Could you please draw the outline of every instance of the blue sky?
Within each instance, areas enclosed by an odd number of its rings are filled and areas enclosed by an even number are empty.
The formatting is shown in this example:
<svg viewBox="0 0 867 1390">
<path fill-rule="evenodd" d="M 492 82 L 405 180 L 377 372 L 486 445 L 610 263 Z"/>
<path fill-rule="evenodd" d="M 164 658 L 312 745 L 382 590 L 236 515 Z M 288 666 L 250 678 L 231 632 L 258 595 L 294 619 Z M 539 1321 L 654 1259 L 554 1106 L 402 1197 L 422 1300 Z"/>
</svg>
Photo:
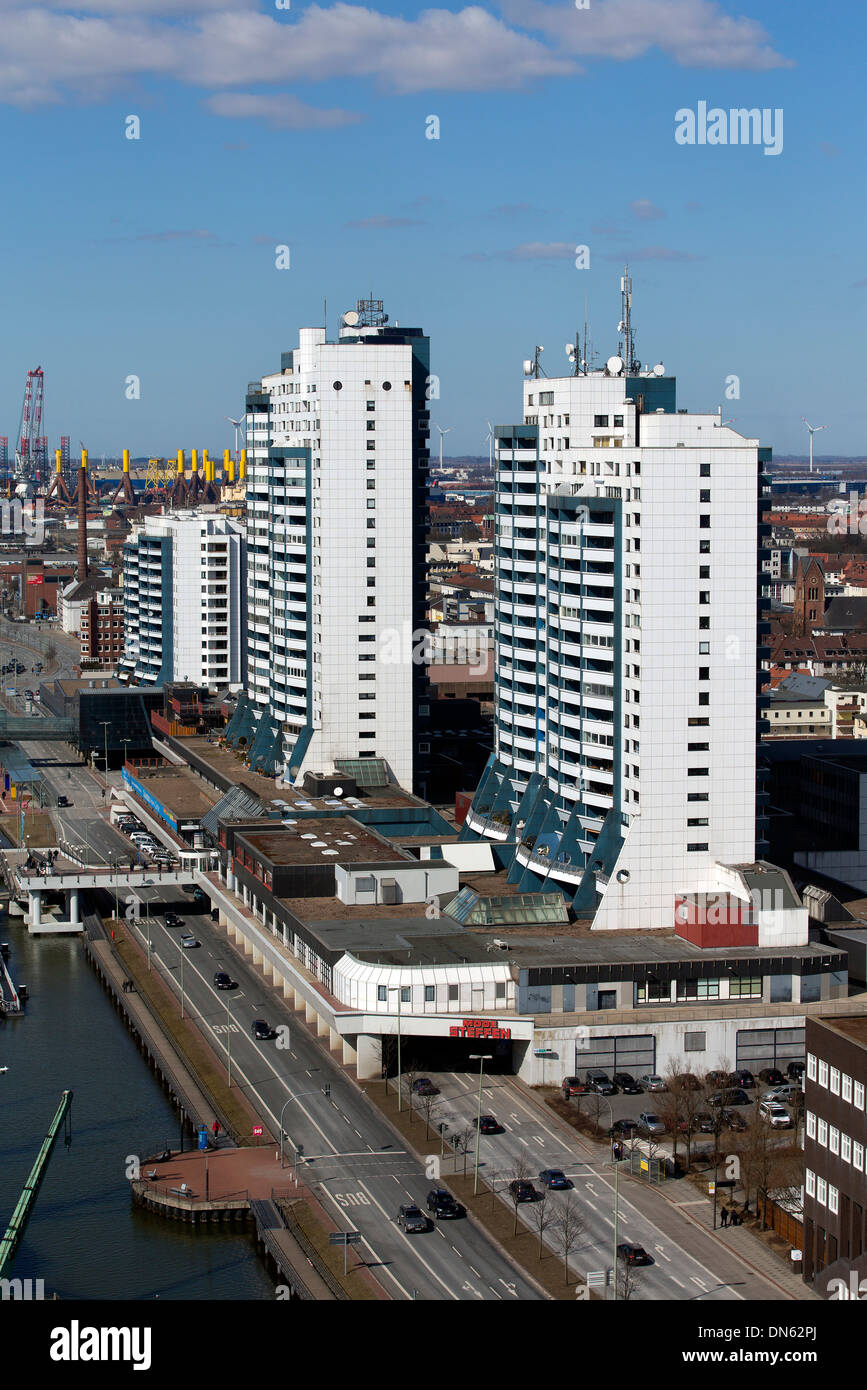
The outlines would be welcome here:
<svg viewBox="0 0 867 1390">
<path fill-rule="evenodd" d="M 6 161 L 0 389 L 0 434 L 16 435 L 26 370 L 41 364 L 46 374 L 46 425 L 52 449 L 64 432 L 99 452 L 165 453 L 205 446 L 215 453 L 234 442 L 225 415 L 241 413 L 246 382 L 276 367 L 302 325 L 321 323 L 325 297 L 331 337 L 339 314 L 372 288 L 392 317 L 428 331 L 442 395 L 431 411 L 455 452 L 484 453 L 485 417 L 506 423 L 521 412 L 521 361 L 541 342 L 550 374 L 564 370 L 564 346 L 590 307 L 591 336 L 603 359 L 616 349 L 621 262 L 631 262 L 637 354 L 677 374 L 682 407 L 716 409 L 779 452 L 807 451 L 802 415 L 830 428 L 817 438 L 817 453 L 867 454 L 862 422 L 863 322 L 867 285 L 861 60 L 867 22 L 860 4 L 821 7 L 803 0 L 591 0 L 586 11 L 560 0 L 430 9 L 409 4 L 268 6 L 264 0 L 225 0 L 225 10 L 201 0 L 87 0 L 75 7 L 0 0 L 0 117 Z M 778 157 L 753 146 L 680 146 L 674 141 L 675 111 L 720 106 L 783 108 L 784 144 Z M 291 270 L 275 269 L 275 246 L 291 247 Z M 590 247 L 590 269 L 577 271 L 572 247 Z M 141 400 L 125 399 L 127 375 L 140 377 Z M 724 400 L 725 379 L 740 378 L 740 400 Z M 124 138 L 129 114 L 141 118 L 141 139 Z M 440 140 L 425 139 L 426 116 L 439 116 Z"/>
</svg>

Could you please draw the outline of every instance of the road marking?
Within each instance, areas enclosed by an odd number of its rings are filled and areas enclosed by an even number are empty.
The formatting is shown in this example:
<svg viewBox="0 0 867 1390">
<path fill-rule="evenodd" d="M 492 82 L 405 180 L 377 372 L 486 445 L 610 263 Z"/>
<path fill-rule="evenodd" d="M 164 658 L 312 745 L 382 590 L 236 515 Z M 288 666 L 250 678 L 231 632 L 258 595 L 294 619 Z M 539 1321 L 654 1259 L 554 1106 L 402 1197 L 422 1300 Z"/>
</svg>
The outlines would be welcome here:
<svg viewBox="0 0 867 1390">
<path fill-rule="evenodd" d="M 477 1290 L 474 1286 L 472 1286 L 468 1280 L 462 1285 L 462 1289 L 473 1293 L 478 1298 L 483 1300 L 484 1298 L 483 1294 Z"/>
<path fill-rule="evenodd" d="M 517 1136 L 519 1140 L 520 1143 L 526 1147 L 529 1147 L 528 1141 L 519 1136 Z"/>
<path fill-rule="evenodd" d="M 657 1245 L 654 1247 L 661 1257 L 665 1260 L 670 1263 L 671 1261 L 670 1257 L 664 1253 L 663 1247 L 661 1245 Z"/>
<path fill-rule="evenodd" d="M 701 1279 L 696 1276 L 691 1276 L 691 1281 L 697 1285 L 701 1288 L 703 1292 L 707 1292 L 707 1287 Z"/>
<path fill-rule="evenodd" d="M 536 1143 L 542 1148 L 544 1149 L 544 1141 L 540 1137 L 536 1136 L 531 1136 Z"/>
<path fill-rule="evenodd" d="M 500 1277 L 498 1281 L 501 1283 L 512 1296 L 517 1297 L 516 1284 L 513 1282 L 508 1282 Z"/>
<path fill-rule="evenodd" d="M 475 1276 L 481 1278 L 480 1272 L 471 1265 L 469 1267 Z"/>
<path fill-rule="evenodd" d="M 427 1262 L 405 1232 L 396 1227 L 394 1228 L 416 1257 L 453 1300 L 458 1301 L 458 1296 L 445 1282 Z M 382 1213 L 389 1220 L 388 1214 L 368 1187 L 359 1181 L 359 1185 L 369 1196 Z"/>
<path fill-rule="evenodd" d="M 686 1286 L 672 1274 L 668 1276 L 677 1286 L 683 1289 Z"/>
</svg>

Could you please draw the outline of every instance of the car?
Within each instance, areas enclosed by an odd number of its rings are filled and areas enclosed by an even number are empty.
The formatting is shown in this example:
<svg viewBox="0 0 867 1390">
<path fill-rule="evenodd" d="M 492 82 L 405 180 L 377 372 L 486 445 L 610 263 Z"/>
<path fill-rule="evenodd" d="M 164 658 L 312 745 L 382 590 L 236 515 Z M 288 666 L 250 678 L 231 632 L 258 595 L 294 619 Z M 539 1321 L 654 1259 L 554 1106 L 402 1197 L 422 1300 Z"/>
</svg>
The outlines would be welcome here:
<svg viewBox="0 0 867 1390">
<path fill-rule="evenodd" d="M 194 902 L 199 903 L 203 903 L 207 901 L 206 895 L 200 888 L 196 887 L 193 891 L 192 896 Z"/>
<path fill-rule="evenodd" d="M 273 1031 L 268 1023 L 263 1019 L 259 1018 L 252 1021 L 251 1030 L 252 1035 L 255 1040 L 267 1040 L 271 1038 Z"/>
<path fill-rule="evenodd" d="M 500 1134 L 505 1132 L 504 1126 L 499 1123 L 493 1115 L 483 1115 L 474 1121 L 474 1125 L 478 1128 L 480 1133 L 485 1134 Z"/>
<path fill-rule="evenodd" d="M 586 1077 L 589 1089 L 593 1092 L 603 1095 L 612 1095 L 617 1094 L 617 1087 L 602 1069 L 587 1069 Z"/>
<path fill-rule="evenodd" d="M 642 1246 L 632 1243 L 623 1243 L 617 1245 L 617 1257 L 629 1266 L 645 1266 L 654 1264 L 653 1259 Z"/>
<path fill-rule="evenodd" d="M 638 1121 L 630 1118 L 622 1118 L 615 1121 L 608 1131 L 608 1137 L 613 1138 L 619 1138 L 632 1137 L 638 1131 Z"/>
<path fill-rule="evenodd" d="M 199 947 L 201 943 L 199 941 L 192 933 L 186 933 L 180 937 L 180 943 L 183 949 L 191 949 Z"/>
<path fill-rule="evenodd" d="M 398 1225 L 402 1227 L 407 1234 L 425 1232 L 429 1230 L 429 1220 L 417 1205 L 412 1204 L 400 1206 L 397 1219 Z"/>
<path fill-rule="evenodd" d="M 766 1068 L 759 1071 L 759 1079 L 764 1082 L 767 1086 L 778 1086 L 785 1083 L 785 1079 L 782 1072 L 775 1068 Z"/>
<path fill-rule="evenodd" d="M 689 1130 L 693 1133 L 713 1134 L 717 1127 L 717 1120 L 710 1112 L 699 1112 L 691 1117 L 691 1121 L 685 1118 L 679 1121 L 678 1129 L 682 1132 Z"/>
<path fill-rule="evenodd" d="M 666 1125 L 659 1115 L 654 1112 L 641 1112 L 638 1117 L 638 1132 L 643 1135 L 652 1136 L 663 1135 L 666 1131 Z"/>
<path fill-rule="evenodd" d="M 774 1102 L 780 1104 L 801 1104 L 804 1094 L 799 1086 L 787 1083 L 773 1087 L 761 1094 L 760 1101 L 765 1102 Z"/>
<path fill-rule="evenodd" d="M 720 1088 L 728 1086 L 728 1071 L 712 1070 L 707 1072 L 705 1080 L 707 1085 Z"/>
<path fill-rule="evenodd" d="M 731 1089 L 721 1093 L 717 1093 L 710 1097 L 708 1103 L 713 1106 L 747 1106 L 752 1104 L 751 1098 L 742 1089 Z"/>
<path fill-rule="evenodd" d="M 539 1180 L 548 1190 L 567 1190 L 572 1188 L 573 1184 L 561 1170 L 548 1168 L 540 1171 L 539 1175 Z"/>
<path fill-rule="evenodd" d="M 518 1179 L 509 1183 L 509 1191 L 513 1201 L 517 1204 L 529 1201 L 535 1201 L 539 1195 L 534 1185 L 530 1180 Z"/>
<path fill-rule="evenodd" d="M 722 1116 L 724 1126 L 736 1132 L 742 1132 L 746 1130 L 748 1126 L 748 1120 L 735 1110 L 723 1109 Z"/>
<path fill-rule="evenodd" d="M 237 982 L 233 980 L 226 972 L 219 971 L 214 974 L 214 983 L 217 988 L 221 990 L 229 990 L 237 988 Z"/>
<path fill-rule="evenodd" d="M 678 1074 L 675 1079 L 676 1086 L 682 1091 L 695 1091 L 700 1090 L 702 1084 L 697 1076 L 689 1072 Z"/>
<path fill-rule="evenodd" d="M 586 1093 L 588 1089 L 587 1083 L 576 1076 L 568 1076 L 563 1079 L 561 1086 L 565 1098 Z"/>
<path fill-rule="evenodd" d="M 57 799 L 57 804 L 58 808 L 66 808 L 70 807 L 71 803 L 67 795 L 62 794 L 58 794 Z"/>
<path fill-rule="evenodd" d="M 788 1063 L 786 1074 L 790 1080 L 799 1084 L 802 1082 L 805 1070 L 805 1063 L 802 1061 L 792 1061 Z"/>
<path fill-rule="evenodd" d="M 615 1085 L 625 1094 L 642 1094 L 642 1087 L 629 1072 L 614 1072 L 612 1079 Z"/>
<path fill-rule="evenodd" d="M 427 1196 L 427 1209 L 432 1212 L 436 1220 L 460 1218 L 465 1214 L 465 1209 L 456 1200 L 451 1193 L 444 1189 L 432 1189 Z"/>
<path fill-rule="evenodd" d="M 664 1080 L 659 1074 L 646 1074 L 641 1076 L 640 1082 L 644 1090 L 650 1092 L 664 1092 L 667 1088 Z"/>
<path fill-rule="evenodd" d="M 166 912 L 164 917 L 165 925 L 170 928 L 180 927 L 184 925 L 184 921 L 178 914 L 173 911 Z"/>
<path fill-rule="evenodd" d="M 35 693 L 30 689 L 25 689 L 24 693 L 25 697 L 31 699 L 35 699 Z"/>
<path fill-rule="evenodd" d="M 736 1088 L 747 1089 L 754 1089 L 756 1085 L 755 1079 L 752 1073 L 746 1069 L 740 1069 L 730 1073 L 729 1078 L 729 1086 Z"/>
<path fill-rule="evenodd" d="M 763 1101 L 759 1103 L 758 1112 L 759 1116 L 773 1128 L 791 1128 L 793 1123 L 792 1119 L 785 1107 L 775 1102 Z"/>
<path fill-rule="evenodd" d="M 429 1078 L 421 1077 L 413 1081 L 411 1089 L 413 1093 L 419 1096 L 435 1096 L 440 1094 L 439 1089 L 431 1082 Z"/>
</svg>

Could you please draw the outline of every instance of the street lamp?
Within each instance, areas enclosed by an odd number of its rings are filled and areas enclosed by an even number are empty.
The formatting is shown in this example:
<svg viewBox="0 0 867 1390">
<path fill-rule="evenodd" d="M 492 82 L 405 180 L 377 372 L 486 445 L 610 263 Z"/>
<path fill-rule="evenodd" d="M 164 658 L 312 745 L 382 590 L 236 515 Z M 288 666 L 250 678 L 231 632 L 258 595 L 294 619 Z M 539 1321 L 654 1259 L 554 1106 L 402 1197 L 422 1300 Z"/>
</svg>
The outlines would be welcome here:
<svg viewBox="0 0 867 1390">
<path fill-rule="evenodd" d="M 398 1110 L 401 1111 L 402 1107 L 402 1080 L 401 1057 L 401 1012 L 402 986 L 392 986 L 388 988 L 388 993 L 396 991 L 398 994 L 397 1025 L 398 1059 L 397 1086 L 398 1098 Z"/>
<path fill-rule="evenodd" d="M 108 757 L 107 740 L 108 728 L 111 727 L 111 721 L 99 721 L 104 729 L 104 769 L 106 785 L 106 791 L 108 784 Z"/>
<path fill-rule="evenodd" d="M 320 1088 L 295 1095 L 289 1095 L 281 1110 L 279 1122 L 280 1134 L 280 1154 L 281 1170 L 284 1166 L 284 1152 L 283 1141 L 284 1137 L 283 1118 L 287 1106 L 292 1102 L 309 1095 L 320 1094 L 330 1098 L 330 1083 L 327 1083 Z M 292 1141 L 297 1154 L 298 1150 L 298 1146 Z"/>
<path fill-rule="evenodd" d="M 614 1274 L 613 1297 L 617 1301 L 617 1275 L 618 1271 L 617 1258 L 619 1208 L 619 1166 L 615 1159 L 614 1164 L 615 1185 L 614 1190 L 614 1214 L 613 1237 L 614 1263 L 613 1270 Z M 614 1124 L 613 1110 L 609 1100 L 604 1096 L 600 1097 L 608 1107 L 612 1131 Z M 612 1133 L 611 1140 L 611 1146 L 612 1160 L 614 1157 L 614 1137 Z"/>
<path fill-rule="evenodd" d="M 492 1060 L 492 1054 L 470 1054 L 469 1060 L 479 1060 L 480 1064 L 477 1122 L 475 1157 L 474 1197 L 477 1193 L 479 1159 L 481 1110 L 483 1077 L 483 1065 L 485 1060 Z"/>
</svg>

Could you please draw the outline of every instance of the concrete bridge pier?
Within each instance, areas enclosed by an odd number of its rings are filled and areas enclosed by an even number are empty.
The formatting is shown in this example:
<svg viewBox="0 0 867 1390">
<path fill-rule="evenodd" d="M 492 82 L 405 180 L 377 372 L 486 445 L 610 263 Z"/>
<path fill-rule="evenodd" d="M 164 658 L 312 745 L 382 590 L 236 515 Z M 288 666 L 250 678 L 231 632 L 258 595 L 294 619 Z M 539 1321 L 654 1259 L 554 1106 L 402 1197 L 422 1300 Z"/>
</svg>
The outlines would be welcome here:
<svg viewBox="0 0 867 1390">
<path fill-rule="evenodd" d="M 31 930 L 40 928 L 42 921 L 41 914 L 42 898 L 42 894 L 40 890 L 28 889 L 28 912 L 27 917 L 28 925 Z"/>
<path fill-rule="evenodd" d="M 77 925 L 80 921 L 79 889 L 73 888 L 66 891 L 66 897 L 68 912 L 68 919 L 72 925 Z"/>
</svg>

